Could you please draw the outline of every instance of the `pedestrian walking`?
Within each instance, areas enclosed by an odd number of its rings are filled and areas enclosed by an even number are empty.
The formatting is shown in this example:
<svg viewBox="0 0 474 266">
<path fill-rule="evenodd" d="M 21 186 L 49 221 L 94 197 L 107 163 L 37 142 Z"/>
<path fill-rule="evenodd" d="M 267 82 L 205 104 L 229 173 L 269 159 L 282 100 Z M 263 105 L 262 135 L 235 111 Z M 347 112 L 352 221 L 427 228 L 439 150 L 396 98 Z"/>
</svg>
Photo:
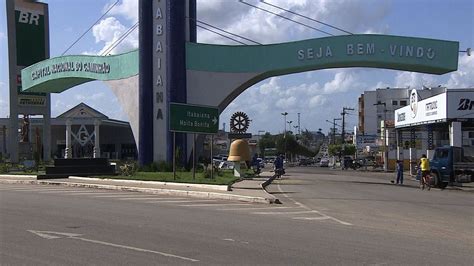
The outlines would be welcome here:
<svg viewBox="0 0 474 266">
<path fill-rule="evenodd" d="M 403 184 L 403 170 L 404 172 L 403 165 L 403 161 L 401 160 L 397 160 L 396 171 L 397 169 L 397 175 L 396 184 L 404 185 Z"/>
</svg>

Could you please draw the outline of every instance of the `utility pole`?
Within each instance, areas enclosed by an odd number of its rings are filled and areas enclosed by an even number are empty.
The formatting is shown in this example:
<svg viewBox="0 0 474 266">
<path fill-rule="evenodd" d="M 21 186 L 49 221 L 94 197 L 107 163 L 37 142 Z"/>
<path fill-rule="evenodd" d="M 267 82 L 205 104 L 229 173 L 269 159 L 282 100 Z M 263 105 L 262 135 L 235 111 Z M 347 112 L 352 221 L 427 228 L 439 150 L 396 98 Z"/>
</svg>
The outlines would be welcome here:
<svg viewBox="0 0 474 266">
<path fill-rule="evenodd" d="M 301 135 L 301 131 L 300 122 L 300 113 L 297 113 L 298 117 L 298 135 L 302 136 Z"/>
<path fill-rule="evenodd" d="M 373 105 L 383 105 L 384 107 L 384 116 L 383 131 L 381 131 L 381 136 L 383 136 L 383 146 L 384 152 L 383 150 L 384 167 L 383 165 L 385 173 L 387 170 L 388 172 L 388 149 L 387 145 L 388 141 L 388 133 L 386 119 L 387 121 L 387 107 L 385 102 L 380 102 Z"/>
<path fill-rule="evenodd" d="M 343 107 L 343 112 L 341 113 L 342 117 L 342 131 L 341 135 L 342 139 L 342 144 L 346 143 L 345 142 L 345 115 L 348 114 L 346 111 L 352 111 L 355 109 L 351 108 Z"/>
<path fill-rule="evenodd" d="M 332 130 L 333 136 L 332 143 L 335 144 L 336 144 L 336 140 L 335 133 L 336 135 L 336 130 L 335 126 L 337 125 L 336 122 L 336 120 L 341 120 L 341 118 L 333 118 L 333 122 L 332 122 L 328 120 L 325 121 L 333 124 Z"/>
</svg>

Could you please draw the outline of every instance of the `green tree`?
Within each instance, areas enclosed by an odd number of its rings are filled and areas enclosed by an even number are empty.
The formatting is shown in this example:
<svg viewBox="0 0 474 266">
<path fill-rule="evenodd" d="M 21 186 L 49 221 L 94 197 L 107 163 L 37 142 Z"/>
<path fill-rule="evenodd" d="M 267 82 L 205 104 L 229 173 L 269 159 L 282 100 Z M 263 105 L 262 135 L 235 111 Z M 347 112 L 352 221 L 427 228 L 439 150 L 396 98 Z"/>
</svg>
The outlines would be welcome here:
<svg viewBox="0 0 474 266">
<path fill-rule="evenodd" d="M 330 144 L 328 147 L 328 154 L 331 156 L 338 156 L 340 153 L 342 156 L 347 155 L 354 155 L 356 150 L 356 148 L 354 145 L 350 144 L 340 145 L 342 144 Z"/>
<path fill-rule="evenodd" d="M 303 145 L 308 147 L 313 140 L 313 136 L 311 132 L 309 132 L 306 128 L 301 134 L 301 141 L 302 145 Z"/>
<path fill-rule="evenodd" d="M 266 132 L 265 135 L 261 136 L 258 143 L 260 150 L 260 154 L 264 154 L 265 149 L 268 148 L 275 148 L 276 146 L 276 139 L 274 135 L 273 137 L 270 133 Z"/>
</svg>

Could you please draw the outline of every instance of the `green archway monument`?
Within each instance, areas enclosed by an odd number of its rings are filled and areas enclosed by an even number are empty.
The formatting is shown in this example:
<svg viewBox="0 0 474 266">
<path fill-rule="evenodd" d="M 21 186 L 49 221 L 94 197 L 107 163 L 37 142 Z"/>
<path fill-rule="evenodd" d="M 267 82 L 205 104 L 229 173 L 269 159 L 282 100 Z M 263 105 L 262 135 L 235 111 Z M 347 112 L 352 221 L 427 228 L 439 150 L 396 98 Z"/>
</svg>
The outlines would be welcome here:
<svg viewBox="0 0 474 266">
<path fill-rule="evenodd" d="M 185 69 L 186 86 L 185 91 L 186 103 L 200 105 L 217 106 L 220 112 L 242 92 L 257 82 L 269 77 L 307 71 L 332 68 L 365 67 L 390 69 L 435 74 L 442 74 L 457 70 L 459 46 L 459 42 L 430 39 L 383 35 L 346 35 L 267 45 L 243 46 L 214 45 L 185 42 Z M 121 86 L 114 90 L 120 100 L 122 94 L 119 90 L 128 90 L 127 94 L 130 104 L 125 101 L 121 101 L 129 117 L 137 117 L 140 103 L 138 99 L 138 83 L 126 81 L 140 74 L 138 70 L 139 59 L 135 51 L 125 54 L 105 57 L 89 56 L 68 56 L 49 59 L 33 65 L 22 70 L 23 91 L 36 92 L 59 93 L 72 87 L 93 80 L 116 80 L 113 86 Z M 162 104 L 158 109 L 157 121 L 162 113 L 166 122 L 170 100 L 157 92 L 156 99 L 161 99 Z M 159 149 L 154 145 L 154 161 L 170 158 L 169 149 Z M 132 129 L 138 144 L 141 129 L 132 122 Z M 168 138 L 159 139 L 165 142 L 161 147 L 166 147 L 170 145 Z M 137 100 L 130 99 L 131 94 L 136 96 Z M 159 76 L 158 84 L 163 77 Z"/>
</svg>

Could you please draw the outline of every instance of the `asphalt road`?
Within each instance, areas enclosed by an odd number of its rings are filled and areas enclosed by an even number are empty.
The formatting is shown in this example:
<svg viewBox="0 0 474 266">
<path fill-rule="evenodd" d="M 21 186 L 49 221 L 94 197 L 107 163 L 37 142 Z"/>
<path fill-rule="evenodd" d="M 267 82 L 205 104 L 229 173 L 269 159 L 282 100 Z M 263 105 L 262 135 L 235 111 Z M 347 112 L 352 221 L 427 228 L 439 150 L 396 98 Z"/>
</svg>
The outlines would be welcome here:
<svg viewBox="0 0 474 266">
<path fill-rule="evenodd" d="M 423 191 L 410 187 L 398 187 L 375 175 L 337 171 L 315 168 L 297 168 L 288 170 L 289 175 L 269 186 L 269 190 L 275 193 L 284 203 L 280 205 L 270 205 L 171 197 L 138 193 L 49 186 L 23 185 L 0 185 L 0 265 L 81 265 L 88 264 L 111 265 L 187 264 L 218 265 L 231 264 L 318 265 L 474 265 L 474 194 L 458 191 Z"/>
</svg>

